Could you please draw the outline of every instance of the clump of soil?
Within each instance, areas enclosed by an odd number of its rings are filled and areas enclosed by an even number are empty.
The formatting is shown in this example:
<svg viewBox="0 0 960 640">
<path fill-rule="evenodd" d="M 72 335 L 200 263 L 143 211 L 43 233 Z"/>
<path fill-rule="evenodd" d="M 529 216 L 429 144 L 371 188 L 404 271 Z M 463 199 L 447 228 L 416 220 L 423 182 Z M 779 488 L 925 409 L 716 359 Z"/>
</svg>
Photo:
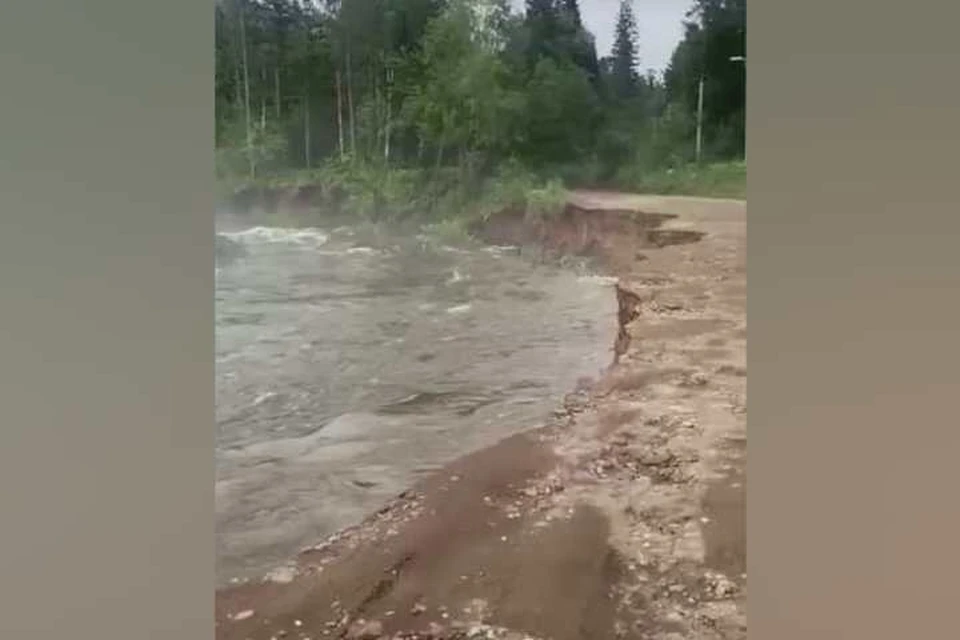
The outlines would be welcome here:
<svg viewBox="0 0 960 640">
<path fill-rule="evenodd" d="M 539 247 L 552 257 L 573 256 L 600 258 L 606 261 L 627 259 L 631 262 L 642 260 L 645 256 L 638 257 L 638 249 L 663 246 L 664 237 L 660 227 L 667 221 L 677 217 L 673 215 L 610 209 L 591 210 L 569 203 L 555 216 L 531 216 L 515 210 L 506 210 L 472 226 L 471 231 L 475 236 L 493 244 L 504 245 L 511 244 Z M 679 239 L 674 234 L 668 239 Z"/>
</svg>

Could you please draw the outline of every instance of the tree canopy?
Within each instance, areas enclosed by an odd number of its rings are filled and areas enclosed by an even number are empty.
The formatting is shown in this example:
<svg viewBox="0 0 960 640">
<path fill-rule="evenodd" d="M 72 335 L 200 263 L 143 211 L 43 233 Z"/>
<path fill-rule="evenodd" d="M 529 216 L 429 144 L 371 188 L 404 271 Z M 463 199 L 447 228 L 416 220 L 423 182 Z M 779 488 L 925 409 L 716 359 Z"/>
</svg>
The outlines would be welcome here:
<svg viewBox="0 0 960 640">
<path fill-rule="evenodd" d="M 639 73 L 636 12 L 629 0 L 620 3 L 612 50 L 601 60 L 592 34 L 584 27 L 578 0 L 526 0 L 525 11 L 515 12 L 506 0 L 218 0 L 216 7 L 216 143 L 220 171 L 252 176 L 317 166 L 330 160 L 396 167 L 469 167 L 487 171 L 508 160 L 543 170 L 560 165 L 597 167 L 596 172 L 574 171 L 582 179 L 604 180 L 626 163 L 646 163 L 652 167 L 691 161 L 699 80 L 704 77 L 704 135 L 711 158 L 740 158 L 744 150 L 745 67 L 729 58 L 745 55 L 745 0 L 693 0 L 683 35 L 663 76 Z"/>
</svg>

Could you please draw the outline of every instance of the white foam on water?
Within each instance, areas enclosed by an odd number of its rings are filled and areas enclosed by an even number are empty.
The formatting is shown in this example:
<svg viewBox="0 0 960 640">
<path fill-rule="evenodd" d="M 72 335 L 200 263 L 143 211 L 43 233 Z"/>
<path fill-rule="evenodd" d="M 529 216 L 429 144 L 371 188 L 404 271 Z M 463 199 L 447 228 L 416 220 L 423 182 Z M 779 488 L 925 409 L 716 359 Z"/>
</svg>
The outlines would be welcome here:
<svg viewBox="0 0 960 640">
<path fill-rule="evenodd" d="M 290 228 L 258 226 L 236 232 L 223 232 L 222 235 L 232 240 L 247 244 L 258 243 L 284 243 L 322 245 L 328 241 L 328 234 L 316 228 Z"/>
<path fill-rule="evenodd" d="M 368 247 L 359 246 L 347 249 L 346 253 L 352 255 L 358 254 L 365 255 L 371 255 L 377 253 L 375 249 Z"/>
<path fill-rule="evenodd" d="M 446 311 L 450 314 L 461 314 L 469 312 L 472 308 L 471 304 L 456 305 L 458 306 L 449 307 Z"/>
</svg>

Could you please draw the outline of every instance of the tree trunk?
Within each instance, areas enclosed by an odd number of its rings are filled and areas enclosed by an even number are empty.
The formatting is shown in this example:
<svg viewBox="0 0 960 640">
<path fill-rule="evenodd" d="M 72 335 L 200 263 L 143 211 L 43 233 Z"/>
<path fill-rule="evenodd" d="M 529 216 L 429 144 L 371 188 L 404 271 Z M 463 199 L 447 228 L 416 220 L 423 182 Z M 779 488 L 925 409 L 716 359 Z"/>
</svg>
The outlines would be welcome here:
<svg viewBox="0 0 960 640">
<path fill-rule="evenodd" d="M 305 156 L 305 162 L 307 170 L 311 168 L 311 148 L 310 123 L 309 94 L 305 94 L 303 99 L 304 111 L 304 134 Z"/>
<path fill-rule="evenodd" d="M 348 110 L 350 133 L 350 146 L 351 156 L 355 157 L 356 151 L 356 140 L 355 113 L 353 95 L 351 61 L 350 51 L 348 46 L 346 56 L 347 94 Z"/>
<path fill-rule="evenodd" d="M 342 98 L 341 71 L 338 65 L 335 74 L 336 107 L 338 140 L 338 148 L 341 161 L 344 159 L 344 140 L 343 121 Z"/>
<path fill-rule="evenodd" d="M 235 92 L 236 108 L 242 111 L 244 108 L 244 93 L 243 70 L 244 68 L 242 62 L 238 59 L 234 67 L 235 77 L 235 86 L 236 94 Z"/>
<path fill-rule="evenodd" d="M 385 114 L 384 137 L 384 162 L 389 165 L 390 155 L 391 129 L 391 88 L 393 76 L 392 70 L 387 68 L 386 73 L 385 94 Z"/>
<path fill-rule="evenodd" d="M 274 70 L 276 114 L 277 121 L 279 122 L 282 114 L 281 105 L 281 91 L 280 68 L 279 63 Z"/>
<path fill-rule="evenodd" d="M 256 173 L 256 162 L 253 154 L 251 113 L 250 100 L 250 91 L 248 59 L 246 41 L 246 36 L 245 21 L 242 6 L 239 14 L 240 24 L 240 35 L 242 56 L 244 99 L 244 107 L 247 150 L 247 154 L 250 166 L 250 173 L 251 177 L 255 177 Z"/>
</svg>

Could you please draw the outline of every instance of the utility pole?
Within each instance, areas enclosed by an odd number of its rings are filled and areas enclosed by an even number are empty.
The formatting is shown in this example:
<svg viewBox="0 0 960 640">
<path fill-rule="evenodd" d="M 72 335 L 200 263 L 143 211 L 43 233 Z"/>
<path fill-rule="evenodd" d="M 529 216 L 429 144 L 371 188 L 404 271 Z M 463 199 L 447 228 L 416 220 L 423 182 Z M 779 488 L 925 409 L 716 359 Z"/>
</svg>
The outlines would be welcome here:
<svg viewBox="0 0 960 640">
<path fill-rule="evenodd" d="M 704 75 L 700 76 L 698 91 L 697 121 L 696 132 L 696 148 L 695 155 L 696 163 L 699 164 L 701 160 L 702 148 L 702 138 L 704 87 Z"/>
<path fill-rule="evenodd" d="M 696 163 L 700 164 L 702 152 L 703 105 L 704 103 L 704 76 L 702 73 L 699 80 L 698 93 L 697 115 L 696 138 L 696 152 L 695 150 Z M 745 56 L 730 56 L 728 61 L 746 63 Z"/>
<path fill-rule="evenodd" d="M 745 69 L 746 60 L 745 56 L 739 55 L 737 56 L 730 56 L 729 59 L 732 62 L 738 62 L 743 63 Z M 744 163 L 746 163 L 746 144 L 744 147 Z"/>
</svg>

